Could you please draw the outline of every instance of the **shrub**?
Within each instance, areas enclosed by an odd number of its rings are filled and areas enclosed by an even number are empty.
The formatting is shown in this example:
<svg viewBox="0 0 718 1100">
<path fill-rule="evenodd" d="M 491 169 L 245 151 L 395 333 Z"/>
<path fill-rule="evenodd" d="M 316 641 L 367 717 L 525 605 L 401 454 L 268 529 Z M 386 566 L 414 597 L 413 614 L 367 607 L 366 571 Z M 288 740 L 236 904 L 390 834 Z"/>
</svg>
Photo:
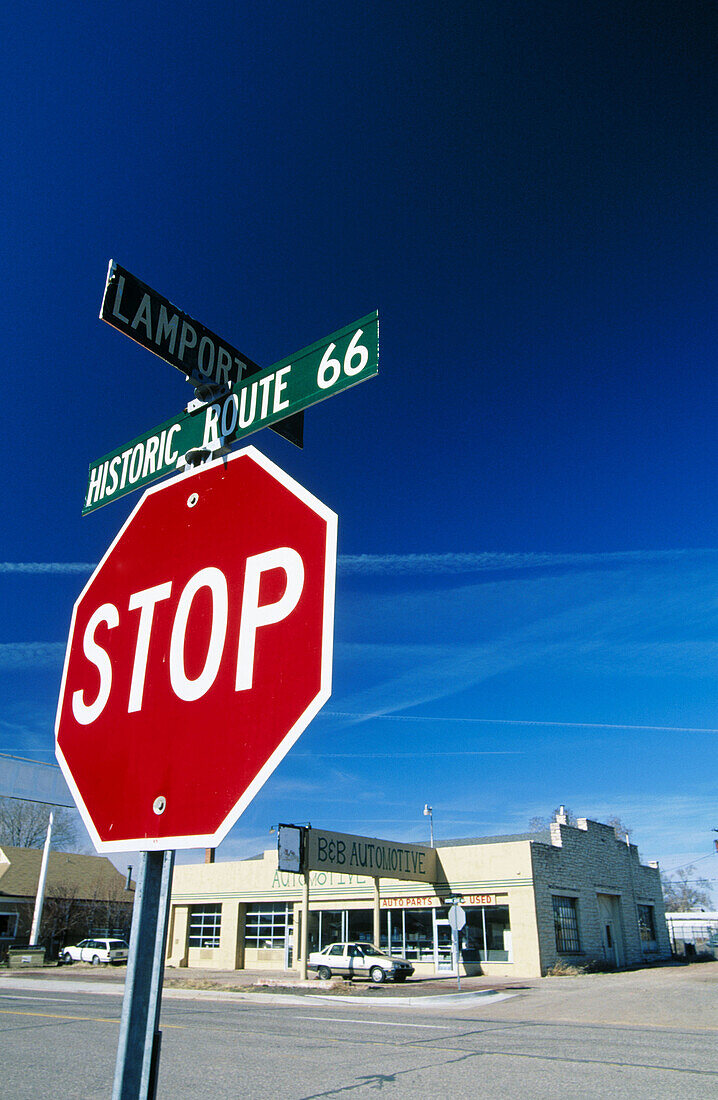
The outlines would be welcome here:
<svg viewBox="0 0 718 1100">
<path fill-rule="evenodd" d="M 571 964 L 559 958 L 546 972 L 546 976 L 578 976 L 586 972 L 586 966 Z"/>
</svg>

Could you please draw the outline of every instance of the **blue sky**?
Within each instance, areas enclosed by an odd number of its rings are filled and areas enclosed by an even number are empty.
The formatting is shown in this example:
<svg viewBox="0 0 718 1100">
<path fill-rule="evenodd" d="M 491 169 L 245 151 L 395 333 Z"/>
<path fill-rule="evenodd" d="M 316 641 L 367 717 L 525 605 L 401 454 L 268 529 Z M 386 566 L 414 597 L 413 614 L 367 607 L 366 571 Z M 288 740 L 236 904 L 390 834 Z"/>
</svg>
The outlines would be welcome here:
<svg viewBox="0 0 718 1100">
<path fill-rule="evenodd" d="M 709 3 L 335 3 L 138 3 L 126 5 L 23 3 L 4 12 L 3 325 L 6 365 L 0 643 L 0 752 L 52 760 L 54 714 L 72 602 L 136 501 L 132 495 L 82 519 L 80 514 L 88 462 L 180 411 L 192 394 L 181 374 L 97 320 L 107 265 L 111 257 L 265 366 L 378 308 L 382 319 L 379 378 L 308 411 L 303 452 L 267 431 L 250 440 L 339 514 L 335 687 L 331 700 L 221 846 L 219 857 L 247 854 L 270 842 L 268 827 L 281 819 L 417 841 L 428 835 L 423 803 L 433 804 L 437 837 L 514 832 L 561 802 L 587 816 L 621 815 L 645 857 L 718 879 L 712 848 L 718 691 L 715 307 L 715 10 Z"/>
</svg>

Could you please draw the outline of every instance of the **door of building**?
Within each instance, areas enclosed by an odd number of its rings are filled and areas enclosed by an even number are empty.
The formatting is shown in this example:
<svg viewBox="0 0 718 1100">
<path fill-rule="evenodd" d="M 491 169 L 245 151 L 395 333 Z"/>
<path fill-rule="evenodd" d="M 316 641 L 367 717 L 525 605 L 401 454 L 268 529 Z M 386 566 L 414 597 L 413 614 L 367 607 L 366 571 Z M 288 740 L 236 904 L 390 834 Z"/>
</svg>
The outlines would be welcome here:
<svg viewBox="0 0 718 1100">
<path fill-rule="evenodd" d="M 434 923 L 434 954 L 435 972 L 445 974 L 457 974 L 457 961 L 454 956 L 453 945 L 453 934 L 447 918 L 437 914 L 445 911 L 433 909 Z"/>
<path fill-rule="evenodd" d="M 624 959 L 622 930 L 621 928 L 619 898 L 614 895 L 598 894 L 597 898 L 604 956 L 606 960 L 619 967 L 623 965 Z"/>
</svg>

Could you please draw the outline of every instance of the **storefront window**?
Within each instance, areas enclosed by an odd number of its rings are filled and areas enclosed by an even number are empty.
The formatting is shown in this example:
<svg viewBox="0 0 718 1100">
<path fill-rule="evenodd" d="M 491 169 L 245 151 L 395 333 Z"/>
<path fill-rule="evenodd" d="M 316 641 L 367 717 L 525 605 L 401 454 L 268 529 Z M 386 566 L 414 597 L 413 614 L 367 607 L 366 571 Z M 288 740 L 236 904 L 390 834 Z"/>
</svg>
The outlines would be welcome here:
<svg viewBox="0 0 718 1100">
<path fill-rule="evenodd" d="M 463 930 L 462 955 L 464 962 L 511 962 L 511 935 L 508 905 L 493 906 L 465 907 L 466 924 Z"/>
<path fill-rule="evenodd" d="M 212 905 L 194 906 L 190 907 L 189 926 L 189 936 L 188 941 L 189 947 L 197 947 L 212 948 L 220 946 L 221 915 L 221 903 Z"/>
<path fill-rule="evenodd" d="M 431 908 L 421 910 L 404 910 L 401 915 L 404 919 L 405 935 L 405 943 L 403 954 L 405 958 L 422 961 L 434 961 L 434 940 L 433 917 Z M 392 915 L 392 920 L 400 915 L 397 913 Z"/>
<path fill-rule="evenodd" d="M 323 910 L 318 914 L 319 918 L 319 947 L 320 949 L 329 944 L 335 942 L 341 942 L 345 940 L 344 929 L 344 910 Z"/>
<path fill-rule="evenodd" d="M 641 940 L 644 945 L 653 944 L 656 940 L 654 913 L 654 906 L 645 904 L 637 904 Z"/>
<path fill-rule="evenodd" d="M 347 940 L 366 943 L 374 943 L 373 918 L 373 912 L 369 909 L 362 909 L 360 910 L 347 910 Z"/>
<path fill-rule="evenodd" d="M 379 947 L 395 955 L 424 963 L 451 964 L 451 931 L 446 918 L 448 910 L 420 909 L 385 909 L 381 911 Z M 509 905 L 465 907 L 467 924 L 461 935 L 462 957 L 464 961 L 512 962 Z M 373 910 L 359 909 L 311 911 L 309 915 L 308 934 L 310 951 L 315 951 L 335 942 L 351 942 L 374 943 Z"/>
<path fill-rule="evenodd" d="M 319 950 L 319 913 L 311 910 L 308 915 L 307 931 L 308 951 L 311 952 Z M 301 941 L 302 931 L 302 912 L 298 912 L 298 940 Z"/>
<path fill-rule="evenodd" d="M 553 906 L 556 946 L 557 950 L 562 953 L 580 953 L 580 945 L 577 910 L 577 901 L 575 897 L 554 895 L 552 900 Z"/>
<path fill-rule="evenodd" d="M 293 904 L 279 903 L 247 905 L 245 933 L 245 942 L 248 947 L 272 948 L 284 947 L 287 935 L 291 933 L 293 921 Z"/>
<path fill-rule="evenodd" d="M 374 943 L 373 914 L 372 909 L 350 909 L 348 910 L 323 910 L 310 912 L 308 926 L 309 950 L 313 951 L 321 949 L 331 943 L 351 941 L 369 943 Z"/>
<path fill-rule="evenodd" d="M 404 938 L 404 916 L 403 911 L 395 911 L 387 910 L 382 913 L 382 946 L 388 947 L 391 953 L 403 956 L 405 951 Z"/>
</svg>

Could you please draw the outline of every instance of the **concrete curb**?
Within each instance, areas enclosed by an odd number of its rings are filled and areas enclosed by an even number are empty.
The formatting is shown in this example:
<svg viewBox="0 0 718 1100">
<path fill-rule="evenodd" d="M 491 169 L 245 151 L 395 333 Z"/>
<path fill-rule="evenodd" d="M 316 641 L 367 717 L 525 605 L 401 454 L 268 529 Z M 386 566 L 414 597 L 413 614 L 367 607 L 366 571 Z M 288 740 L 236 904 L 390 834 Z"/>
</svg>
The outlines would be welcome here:
<svg viewBox="0 0 718 1100">
<path fill-rule="evenodd" d="M 440 994 L 421 996 L 385 997 L 375 1000 L 365 997 L 312 995 L 312 999 L 316 1000 L 355 1004 L 362 1003 L 380 1007 L 384 1006 L 399 1007 L 407 1006 L 416 1007 L 435 1007 L 443 1005 L 449 1007 L 470 1007 L 478 1000 L 488 1000 L 492 1003 L 512 998 L 518 994 L 501 992 L 494 990 L 481 990 L 472 992 L 449 994 Z"/>
<path fill-rule="evenodd" d="M 513 997 L 517 994 L 492 990 L 419 996 L 382 996 L 375 999 L 360 995 L 354 996 L 319 994 L 263 993 L 244 991 L 193 989 L 168 986 L 163 988 L 163 999 L 183 999 L 231 1001 L 246 1001 L 277 1004 L 316 1004 L 337 1003 L 357 1006 L 386 1007 L 469 1007 L 479 1001 L 496 1003 Z M 0 980 L 0 994 L 3 988 L 20 990 L 29 988 L 39 992 L 55 992 L 59 990 L 71 993 L 93 992 L 105 995 L 123 996 L 125 984 L 117 982 L 72 981 L 64 979 L 4 978 Z"/>
<path fill-rule="evenodd" d="M 5 987 L 15 990 L 30 989 L 40 992 L 52 992 L 63 991 L 74 993 L 97 992 L 104 995 L 117 995 L 122 996 L 124 992 L 124 983 L 114 982 L 96 982 L 77 980 L 39 978 L 8 978 L 2 977 L 0 981 L 0 994 Z"/>
</svg>

